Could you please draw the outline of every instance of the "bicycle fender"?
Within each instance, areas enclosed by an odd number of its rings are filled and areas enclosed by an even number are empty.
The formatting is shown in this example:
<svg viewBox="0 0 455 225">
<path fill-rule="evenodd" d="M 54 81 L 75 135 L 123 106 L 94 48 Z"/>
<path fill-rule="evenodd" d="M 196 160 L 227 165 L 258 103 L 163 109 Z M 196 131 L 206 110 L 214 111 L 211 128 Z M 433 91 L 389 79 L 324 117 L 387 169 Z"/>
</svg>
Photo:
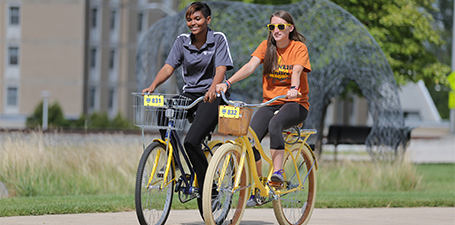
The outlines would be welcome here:
<svg viewBox="0 0 455 225">
<path fill-rule="evenodd" d="M 166 146 L 167 146 L 167 144 L 164 140 L 160 139 L 155 139 L 151 142 L 157 142 L 161 143 Z"/>
<path fill-rule="evenodd" d="M 217 145 L 219 144 L 223 144 L 224 143 L 218 140 L 213 140 L 215 141 L 210 141 L 208 144 L 209 148 L 212 149 Z"/>
<path fill-rule="evenodd" d="M 308 143 L 305 143 L 305 144 L 310 151 L 311 154 L 313 158 L 313 160 L 315 163 L 315 169 L 318 170 L 318 166 L 317 159 L 314 153 L 314 151 L 312 151 L 310 145 L 309 147 Z"/>
<path fill-rule="evenodd" d="M 318 164 L 316 156 L 314 152 L 313 150 L 312 152 L 310 145 L 309 147 L 308 143 L 304 143 L 307 148 L 307 149 L 311 150 L 308 152 L 310 152 L 313 158 L 313 159 L 315 166 L 314 165 L 315 170 L 318 170 Z M 297 144 L 302 145 L 303 140 L 302 142 L 301 140 L 296 143 Z M 290 146 L 289 147 L 286 143 L 286 148 L 289 148 Z"/>
<path fill-rule="evenodd" d="M 228 140 L 224 143 L 230 143 L 234 145 L 238 145 L 238 143 L 232 140 Z"/>
</svg>

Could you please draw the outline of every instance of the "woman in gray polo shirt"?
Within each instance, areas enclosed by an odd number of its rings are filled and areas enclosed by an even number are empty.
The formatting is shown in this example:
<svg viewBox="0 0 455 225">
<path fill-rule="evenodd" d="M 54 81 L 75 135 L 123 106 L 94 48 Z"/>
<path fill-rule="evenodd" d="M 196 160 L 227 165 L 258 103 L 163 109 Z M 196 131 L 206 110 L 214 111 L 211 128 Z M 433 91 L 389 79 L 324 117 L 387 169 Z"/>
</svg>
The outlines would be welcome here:
<svg viewBox="0 0 455 225">
<path fill-rule="evenodd" d="M 191 32 L 179 35 L 173 45 L 165 64 L 158 73 L 156 77 L 150 86 L 142 91 L 142 93 L 153 93 L 157 87 L 166 81 L 172 74 L 177 67 L 182 66 L 183 77 L 185 84 L 181 95 L 190 98 L 194 100 L 201 96 L 205 96 L 204 101 L 200 103 L 189 111 L 187 115 L 192 115 L 196 109 L 196 115 L 184 141 L 184 146 L 187 153 L 198 177 L 199 187 L 203 187 L 203 183 L 208 164 L 205 156 L 201 148 L 202 141 L 216 126 L 218 122 L 218 106 L 224 103 L 221 98 L 216 96 L 216 85 L 222 82 L 226 77 L 225 72 L 233 68 L 233 64 L 227 40 L 223 33 L 211 30 L 208 26 L 211 20 L 211 11 L 207 4 L 200 2 L 193 2 L 186 11 L 186 22 Z"/>
</svg>

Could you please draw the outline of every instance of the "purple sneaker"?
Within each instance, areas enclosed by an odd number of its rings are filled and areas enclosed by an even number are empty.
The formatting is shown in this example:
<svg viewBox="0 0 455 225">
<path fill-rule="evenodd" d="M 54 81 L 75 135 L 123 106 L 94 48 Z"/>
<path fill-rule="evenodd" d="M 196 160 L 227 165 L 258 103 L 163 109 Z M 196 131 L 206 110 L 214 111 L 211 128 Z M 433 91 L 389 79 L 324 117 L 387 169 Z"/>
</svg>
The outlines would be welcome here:
<svg viewBox="0 0 455 225">
<path fill-rule="evenodd" d="M 256 203 L 255 195 L 251 195 L 246 204 L 247 207 L 251 207 L 258 206 L 257 201 Z"/>
<path fill-rule="evenodd" d="M 284 170 L 282 169 L 279 170 L 274 172 L 271 177 L 271 182 L 283 183 L 284 182 L 284 178 L 283 176 Z"/>
</svg>

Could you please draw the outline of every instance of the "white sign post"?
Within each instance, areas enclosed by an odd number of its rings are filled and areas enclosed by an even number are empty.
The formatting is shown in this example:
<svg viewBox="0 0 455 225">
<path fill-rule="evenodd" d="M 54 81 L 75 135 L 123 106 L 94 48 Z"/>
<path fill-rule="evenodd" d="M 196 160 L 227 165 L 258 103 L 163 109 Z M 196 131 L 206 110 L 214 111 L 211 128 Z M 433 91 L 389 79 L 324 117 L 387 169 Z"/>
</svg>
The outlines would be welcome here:
<svg viewBox="0 0 455 225">
<path fill-rule="evenodd" d="M 50 95 L 50 91 L 44 90 L 43 92 L 42 90 L 43 104 L 43 113 L 42 124 L 42 128 L 43 130 L 47 130 L 48 128 L 48 99 Z"/>
</svg>

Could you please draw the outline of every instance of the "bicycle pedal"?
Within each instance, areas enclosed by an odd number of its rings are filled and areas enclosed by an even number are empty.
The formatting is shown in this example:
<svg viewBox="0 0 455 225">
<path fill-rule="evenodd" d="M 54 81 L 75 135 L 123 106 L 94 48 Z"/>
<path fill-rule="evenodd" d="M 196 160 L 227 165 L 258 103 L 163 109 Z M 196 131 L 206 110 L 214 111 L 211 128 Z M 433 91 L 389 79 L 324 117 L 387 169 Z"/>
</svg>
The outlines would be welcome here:
<svg viewBox="0 0 455 225">
<path fill-rule="evenodd" d="M 269 181 L 269 185 L 274 188 L 276 189 L 280 189 L 284 188 L 284 183 L 282 182 L 277 182 Z"/>
<path fill-rule="evenodd" d="M 164 167 L 158 171 L 157 176 L 159 178 L 163 178 L 164 176 L 165 171 Z"/>
</svg>

